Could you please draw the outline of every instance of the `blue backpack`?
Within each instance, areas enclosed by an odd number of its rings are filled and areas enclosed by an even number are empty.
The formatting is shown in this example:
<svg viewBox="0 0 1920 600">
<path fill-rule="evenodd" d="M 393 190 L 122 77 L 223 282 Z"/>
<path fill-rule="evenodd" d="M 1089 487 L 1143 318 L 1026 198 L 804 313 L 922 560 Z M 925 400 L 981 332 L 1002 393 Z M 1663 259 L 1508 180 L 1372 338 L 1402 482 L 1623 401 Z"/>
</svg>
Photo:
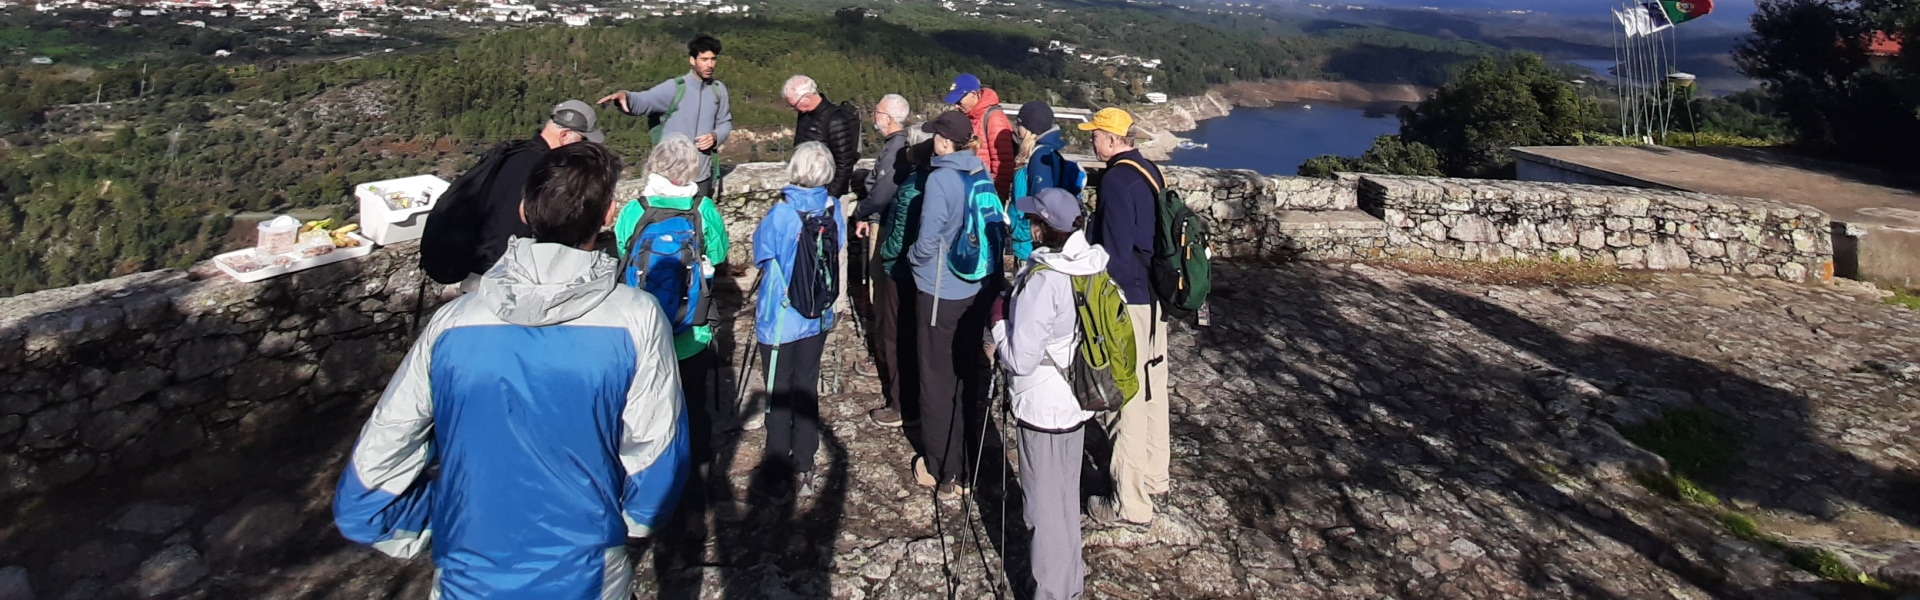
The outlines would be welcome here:
<svg viewBox="0 0 1920 600">
<path fill-rule="evenodd" d="M 816 319 L 830 311 L 839 293 L 839 263 L 840 245 L 838 224 L 835 219 L 835 204 L 829 203 L 823 210 L 810 213 L 794 209 L 801 219 L 787 291 L 789 305 L 804 318 Z"/>
<path fill-rule="evenodd" d="M 710 307 L 710 289 L 704 273 L 703 250 L 697 212 L 653 207 L 647 203 L 645 212 L 629 240 L 629 248 L 622 265 L 623 283 L 643 289 L 657 299 L 676 335 L 706 323 Z"/>
<path fill-rule="evenodd" d="M 1051 156 L 1054 173 L 1054 185 L 1079 197 L 1083 191 L 1086 177 L 1083 169 L 1074 161 L 1067 159 L 1056 151 L 1044 147 L 1031 156 L 1027 163 L 1018 169 L 1014 175 L 1012 195 L 1015 199 L 1036 194 L 1039 190 L 1029 189 L 1029 171 L 1041 162 L 1044 157 Z M 1030 255 L 1033 247 L 1032 234 L 1025 214 L 1009 203 L 1007 209 L 1012 251 L 1017 262 L 1025 262 Z"/>
<path fill-rule="evenodd" d="M 991 179 L 983 174 L 969 174 L 964 176 L 969 191 L 960 229 L 947 251 L 947 262 L 951 271 L 962 280 L 970 283 L 979 282 L 995 272 L 998 265 L 1000 251 L 1004 248 L 1004 233 L 1008 221 L 1003 204 Z"/>
</svg>

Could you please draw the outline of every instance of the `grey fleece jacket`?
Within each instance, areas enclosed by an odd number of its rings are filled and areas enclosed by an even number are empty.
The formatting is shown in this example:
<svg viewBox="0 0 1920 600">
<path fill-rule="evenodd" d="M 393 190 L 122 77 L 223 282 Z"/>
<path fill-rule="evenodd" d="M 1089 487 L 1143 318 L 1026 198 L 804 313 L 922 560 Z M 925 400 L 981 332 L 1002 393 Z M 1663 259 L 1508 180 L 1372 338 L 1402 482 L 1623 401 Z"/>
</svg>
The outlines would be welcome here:
<svg viewBox="0 0 1920 600">
<path fill-rule="evenodd" d="M 976 295 L 981 287 L 978 282 L 966 282 L 953 273 L 946 262 L 947 247 L 955 241 L 963 224 L 963 217 L 969 200 L 966 174 L 985 174 L 985 166 L 972 150 L 959 150 L 933 159 L 930 164 L 936 169 L 929 175 L 922 200 L 918 236 L 908 255 L 918 290 L 943 300 L 962 300 Z"/>
<path fill-rule="evenodd" d="M 731 132 L 730 101 L 726 86 L 719 81 L 703 81 L 691 70 L 680 78 L 686 87 L 678 107 L 664 123 L 663 136 L 679 134 L 692 139 L 710 133 L 715 135 L 715 151 L 727 141 Z M 646 91 L 628 93 L 628 113 L 636 116 L 666 113 L 679 85 L 671 78 Z M 702 167 L 695 181 L 706 181 L 712 174 L 712 151 L 702 153 Z"/>
</svg>

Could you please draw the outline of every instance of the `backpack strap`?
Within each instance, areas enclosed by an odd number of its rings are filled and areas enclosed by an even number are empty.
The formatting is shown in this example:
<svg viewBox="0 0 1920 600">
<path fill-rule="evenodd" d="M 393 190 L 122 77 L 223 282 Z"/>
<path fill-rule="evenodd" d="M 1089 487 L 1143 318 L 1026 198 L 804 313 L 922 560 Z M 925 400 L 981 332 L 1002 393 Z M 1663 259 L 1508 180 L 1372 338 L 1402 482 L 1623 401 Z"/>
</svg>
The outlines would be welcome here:
<svg viewBox="0 0 1920 600">
<path fill-rule="evenodd" d="M 1121 160 L 1113 164 L 1123 164 L 1128 165 L 1139 171 L 1148 182 L 1154 187 L 1156 194 L 1162 193 L 1164 186 L 1163 182 L 1160 181 L 1142 165 L 1132 160 Z"/>
<path fill-rule="evenodd" d="M 675 113 L 684 97 L 686 89 L 685 80 L 685 76 L 676 77 L 672 80 L 676 86 L 675 93 L 667 111 L 664 112 L 661 119 L 663 123 Z"/>
</svg>

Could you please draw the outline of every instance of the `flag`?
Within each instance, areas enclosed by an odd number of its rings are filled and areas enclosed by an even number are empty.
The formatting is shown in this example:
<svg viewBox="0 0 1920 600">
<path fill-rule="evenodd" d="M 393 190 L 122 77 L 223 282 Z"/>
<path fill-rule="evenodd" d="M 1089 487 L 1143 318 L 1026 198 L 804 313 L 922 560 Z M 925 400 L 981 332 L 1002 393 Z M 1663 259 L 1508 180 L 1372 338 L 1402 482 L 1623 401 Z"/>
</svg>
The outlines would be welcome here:
<svg viewBox="0 0 1920 600">
<path fill-rule="evenodd" d="M 1671 27 L 1672 23 L 1666 19 L 1665 14 L 1656 2 L 1642 5 L 1623 10 L 1612 10 L 1614 15 L 1621 25 L 1627 37 L 1642 37 Z"/>
</svg>

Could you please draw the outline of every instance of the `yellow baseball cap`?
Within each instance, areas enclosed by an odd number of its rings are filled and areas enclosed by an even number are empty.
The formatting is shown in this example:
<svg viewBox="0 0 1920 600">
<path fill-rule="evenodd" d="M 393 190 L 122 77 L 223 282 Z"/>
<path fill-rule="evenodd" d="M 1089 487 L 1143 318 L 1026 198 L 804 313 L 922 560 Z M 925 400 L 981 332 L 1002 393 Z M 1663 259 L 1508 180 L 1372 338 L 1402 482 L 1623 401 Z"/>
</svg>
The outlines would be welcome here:
<svg viewBox="0 0 1920 600">
<path fill-rule="evenodd" d="M 1081 131 L 1105 131 L 1123 137 L 1128 136 L 1134 122 L 1133 118 L 1127 111 L 1117 108 L 1104 108 L 1095 113 L 1090 121 L 1077 125 Z"/>
</svg>

